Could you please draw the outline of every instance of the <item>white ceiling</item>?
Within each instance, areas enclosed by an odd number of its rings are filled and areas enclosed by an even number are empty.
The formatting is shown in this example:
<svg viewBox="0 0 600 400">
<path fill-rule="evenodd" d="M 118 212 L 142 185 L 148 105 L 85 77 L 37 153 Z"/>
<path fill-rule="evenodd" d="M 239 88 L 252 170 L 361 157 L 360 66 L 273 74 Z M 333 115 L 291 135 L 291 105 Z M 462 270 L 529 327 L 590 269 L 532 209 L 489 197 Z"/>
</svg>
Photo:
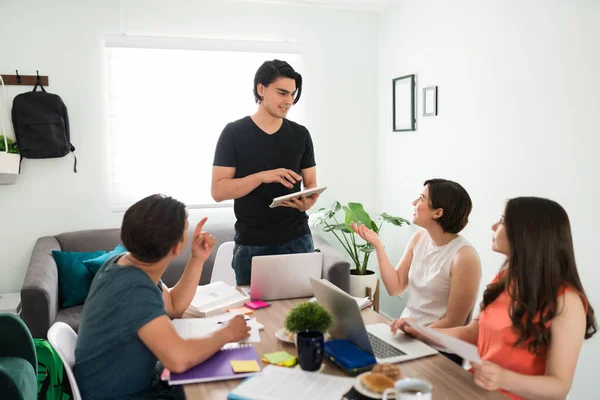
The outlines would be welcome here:
<svg viewBox="0 0 600 400">
<path fill-rule="evenodd" d="M 260 3 L 281 4 L 305 6 L 316 7 L 333 8 L 351 10 L 357 10 L 382 12 L 393 4 L 398 2 L 398 0 L 237 0 L 242 1 Z"/>
</svg>

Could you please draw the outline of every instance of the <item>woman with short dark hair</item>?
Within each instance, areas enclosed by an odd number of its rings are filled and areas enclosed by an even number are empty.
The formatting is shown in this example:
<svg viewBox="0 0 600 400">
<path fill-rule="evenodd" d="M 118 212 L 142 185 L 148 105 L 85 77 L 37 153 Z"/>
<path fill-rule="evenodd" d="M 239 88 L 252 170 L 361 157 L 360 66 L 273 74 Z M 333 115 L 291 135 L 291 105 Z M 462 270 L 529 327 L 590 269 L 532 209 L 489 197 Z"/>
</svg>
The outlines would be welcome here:
<svg viewBox="0 0 600 400">
<path fill-rule="evenodd" d="M 464 325 L 468 321 L 478 293 L 481 276 L 481 266 L 478 254 L 468 241 L 458 233 L 466 226 L 472 207 L 471 199 L 465 189 L 458 183 L 443 179 L 433 179 L 425 181 L 423 193 L 413 203 L 414 208 L 413 223 L 423 228 L 412 236 L 398 265 L 393 267 L 377 234 L 363 225 L 351 225 L 355 232 L 374 246 L 377 256 L 381 278 L 389 294 L 393 296 L 400 295 L 404 290 L 409 289 L 409 298 L 402 314 L 402 318 L 412 318 L 421 324 L 439 328 L 446 328 Z M 448 357 L 460 364 L 463 360 L 453 354 Z"/>
</svg>

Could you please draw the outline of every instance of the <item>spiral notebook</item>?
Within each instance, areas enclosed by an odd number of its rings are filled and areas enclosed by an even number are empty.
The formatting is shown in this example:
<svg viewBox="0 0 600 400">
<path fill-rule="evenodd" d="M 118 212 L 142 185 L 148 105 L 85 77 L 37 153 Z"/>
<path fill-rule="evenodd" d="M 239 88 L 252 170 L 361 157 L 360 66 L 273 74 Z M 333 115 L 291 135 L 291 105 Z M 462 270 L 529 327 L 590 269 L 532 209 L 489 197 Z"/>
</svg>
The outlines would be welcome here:
<svg viewBox="0 0 600 400">
<path fill-rule="evenodd" d="M 183 339 L 200 338 L 217 330 L 224 326 L 223 324 L 239 314 L 235 312 L 230 312 L 207 318 L 191 318 L 175 319 L 171 321 L 177 332 Z M 250 335 L 247 339 L 241 341 L 242 343 L 255 342 L 261 342 L 259 331 L 265 327 L 253 318 L 245 317 L 247 325 L 251 328 Z"/>
<path fill-rule="evenodd" d="M 169 385 L 177 385 L 193 383 L 217 381 L 222 380 L 239 379 L 258 374 L 261 372 L 235 373 L 232 368 L 231 361 L 250 361 L 255 360 L 262 371 L 262 364 L 256 351 L 253 346 L 242 347 L 219 350 L 216 354 L 202 363 L 182 373 L 170 372 Z"/>
</svg>

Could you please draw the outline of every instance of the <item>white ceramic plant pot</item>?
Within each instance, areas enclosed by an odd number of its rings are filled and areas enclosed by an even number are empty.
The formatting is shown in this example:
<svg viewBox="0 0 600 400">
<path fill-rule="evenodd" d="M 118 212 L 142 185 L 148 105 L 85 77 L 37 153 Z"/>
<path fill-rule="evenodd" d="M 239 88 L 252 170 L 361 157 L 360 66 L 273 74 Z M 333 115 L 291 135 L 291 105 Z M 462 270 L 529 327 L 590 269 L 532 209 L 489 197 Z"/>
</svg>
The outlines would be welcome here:
<svg viewBox="0 0 600 400">
<path fill-rule="evenodd" d="M 0 184 L 14 184 L 16 181 L 19 173 L 20 155 L 16 154 L 9 153 L 2 151 L 0 154 Z"/>
<path fill-rule="evenodd" d="M 350 285 L 349 294 L 352 296 L 362 298 L 366 297 L 366 288 L 370 288 L 373 296 L 377 285 L 378 277 L 373 271 L 367 270 L 367 275 L 353 275 L 351 269 L 350 280 Z"/>
</svg>

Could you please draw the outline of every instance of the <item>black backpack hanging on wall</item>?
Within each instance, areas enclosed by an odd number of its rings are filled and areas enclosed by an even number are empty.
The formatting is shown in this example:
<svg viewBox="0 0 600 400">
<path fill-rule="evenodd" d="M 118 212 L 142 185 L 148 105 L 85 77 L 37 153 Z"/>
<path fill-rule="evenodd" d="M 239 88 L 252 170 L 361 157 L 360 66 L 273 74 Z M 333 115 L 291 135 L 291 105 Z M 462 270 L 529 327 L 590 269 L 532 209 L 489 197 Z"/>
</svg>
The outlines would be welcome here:
<svg viewBox="0 0 600 400">
<path fill-rule="evenodd" d="M 38 159 L 63 157 L 76 149 L 70 142 L 69 122 L 66 105 L 58 95 L 46 92 L 39 80 L 32 92 L 28 92 L 17 95 L 13 100 L 12 119 L 18 147 L 22 158 Z M 74 172 L 76 172 L 77 160 L 75 156 L 74 165 Z M 36 91 L 39 85 L 42 91 Z"/>
</svg>

